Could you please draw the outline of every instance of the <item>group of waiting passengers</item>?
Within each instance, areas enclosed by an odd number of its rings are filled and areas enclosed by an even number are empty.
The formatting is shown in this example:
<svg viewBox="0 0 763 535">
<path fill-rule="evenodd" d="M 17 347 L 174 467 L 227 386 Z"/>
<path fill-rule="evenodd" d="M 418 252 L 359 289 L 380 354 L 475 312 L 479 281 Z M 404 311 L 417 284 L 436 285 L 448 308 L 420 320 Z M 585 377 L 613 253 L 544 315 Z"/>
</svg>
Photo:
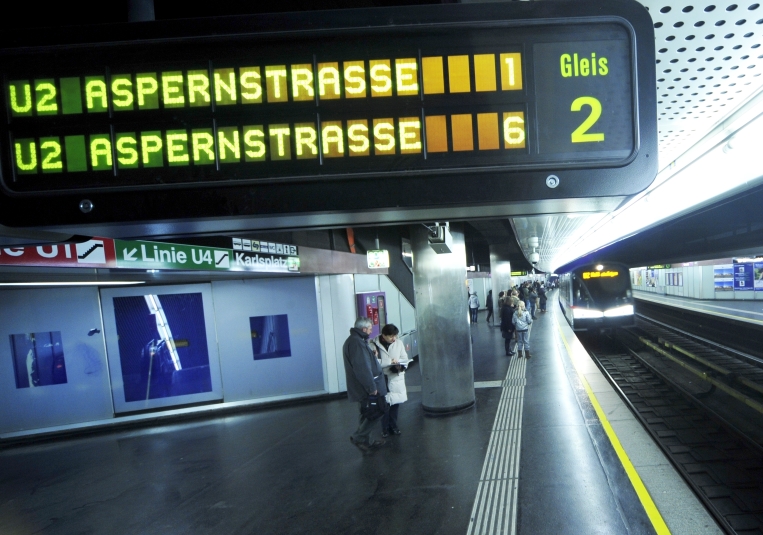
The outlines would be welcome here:
<svg viewBox="0 0 763 535">
<path fill-rule="evenodd" d="M 547 297 L 545 286 L 538 282 L 525 281 L 520 287 L 516 286 L 507 292 L 501 291 L 498 298 L 500 327 L 505 343 L 506 356 L 514 356 L 530 358 L 529 328 L 536 316 L 536 311 L 546 312 Z M 493 315 L 492 289 L 487 298 L 488 322 Z"/>
</svg>

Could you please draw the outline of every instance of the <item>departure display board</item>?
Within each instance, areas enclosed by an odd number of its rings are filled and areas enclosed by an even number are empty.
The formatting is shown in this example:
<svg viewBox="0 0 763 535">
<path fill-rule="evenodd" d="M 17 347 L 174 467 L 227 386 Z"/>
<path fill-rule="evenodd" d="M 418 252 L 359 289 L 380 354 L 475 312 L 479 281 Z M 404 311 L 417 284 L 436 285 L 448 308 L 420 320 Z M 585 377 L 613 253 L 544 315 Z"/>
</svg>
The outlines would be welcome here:
<svg viewBox="0 0 763 535">
<path fill-rule="evenodd" d="M 335 28 L 291 31 L 281 18 L 282 31 L 166 38 L 15 49 L 0 56 L 4 121 L 0 149 L 3 188 L 8 196 L 47 196 L 52 194 L 258 185 L 396 177 L 429 177 L 433 188 L 439 176 L 581 169 L 593 171 L 626 167 L 635 160 L 642 145 L 639 127 L 639 92 L 636 62 L 637 37 L 633 26 L 619 16 L 581 17 L 572 23 L 558 18 L 539 18 L 538 12 L 523 8 L 505 20 L 453 20 L 447 23 Z"/>
</svg>

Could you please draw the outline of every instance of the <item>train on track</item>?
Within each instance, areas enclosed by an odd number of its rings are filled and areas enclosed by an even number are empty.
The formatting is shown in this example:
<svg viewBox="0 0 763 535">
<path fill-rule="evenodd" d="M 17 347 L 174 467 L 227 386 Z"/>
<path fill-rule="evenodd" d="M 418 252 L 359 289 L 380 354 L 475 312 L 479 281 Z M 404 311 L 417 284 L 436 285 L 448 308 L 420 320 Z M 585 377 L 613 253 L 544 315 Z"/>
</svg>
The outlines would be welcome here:
<svg viewBox="0 0 763 535">
<path fill-rule="evenodd" d="M 622 264 L 601 262 L 581 266 L 569 272 L 559 275 L 559 300 L 560 306 L 569 324 L 576 331 L 597 330 L 634 325 L 634 301 L 628 267 Z"/>
</svg>

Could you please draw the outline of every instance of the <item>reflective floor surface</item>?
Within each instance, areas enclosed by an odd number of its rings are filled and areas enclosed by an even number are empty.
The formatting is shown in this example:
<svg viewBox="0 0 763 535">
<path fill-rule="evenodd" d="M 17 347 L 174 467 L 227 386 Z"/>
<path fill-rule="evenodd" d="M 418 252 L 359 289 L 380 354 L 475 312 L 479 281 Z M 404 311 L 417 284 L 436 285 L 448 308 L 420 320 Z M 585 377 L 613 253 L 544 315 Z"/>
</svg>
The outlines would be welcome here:
<svg viewBox="0 0 763 535">
<path fill-rule="evenodd" d="M 424 416 L 421 406 L 419 373 L 416 365 L 408 372 L 409 401 L 400 408 L 399 426 L 403 435 L 387 438 L 388 444 L 371 455 L 364 455 L 348 441 L 357 421 L 357 405 L 342 399 L 260 411 L 201 421 L 18 447 L 0 451 L 0 533 L 4 534 L 387 534 L 466 534 L 502 388 L 476 388 L 476 406 L 457 414 L 438 418 Z M 517 529 L 522 534 L 569 533 L 650 533 L 642 513 L 627 489 L 619 489 L 618 468 L 597 443 L 596 426 L 586 408 L 580 405 L 572 382 L 555 346 L 553 317 L 542 314 L 532 330 L 533 356 L 528 362 L 522 436 Z M 499 329 L 486 325 L 483 312 L 473 327 L 475 381 L 503 381 L 509 367 Z"/>
</svg>

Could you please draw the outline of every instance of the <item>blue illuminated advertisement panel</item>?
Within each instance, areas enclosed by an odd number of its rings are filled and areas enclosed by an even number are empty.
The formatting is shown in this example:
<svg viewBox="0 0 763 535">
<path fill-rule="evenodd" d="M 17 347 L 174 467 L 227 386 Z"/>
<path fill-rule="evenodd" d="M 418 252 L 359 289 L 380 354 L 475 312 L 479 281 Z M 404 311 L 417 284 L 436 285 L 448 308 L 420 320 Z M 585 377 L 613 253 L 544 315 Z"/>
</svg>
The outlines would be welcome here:
<svg viewBox="0 0 763 535">
<path fill-rule="evenodd" d="M 734 264 L 734 291 L 754 291 L 754 272 L 752 263 L 742 263 L 740 264 Z"/>
<path fill-rule="evenodd" d="M 754 291 L 763 291 L 763 262 L 753 262 L 754 282 Z"/>
</svg>

